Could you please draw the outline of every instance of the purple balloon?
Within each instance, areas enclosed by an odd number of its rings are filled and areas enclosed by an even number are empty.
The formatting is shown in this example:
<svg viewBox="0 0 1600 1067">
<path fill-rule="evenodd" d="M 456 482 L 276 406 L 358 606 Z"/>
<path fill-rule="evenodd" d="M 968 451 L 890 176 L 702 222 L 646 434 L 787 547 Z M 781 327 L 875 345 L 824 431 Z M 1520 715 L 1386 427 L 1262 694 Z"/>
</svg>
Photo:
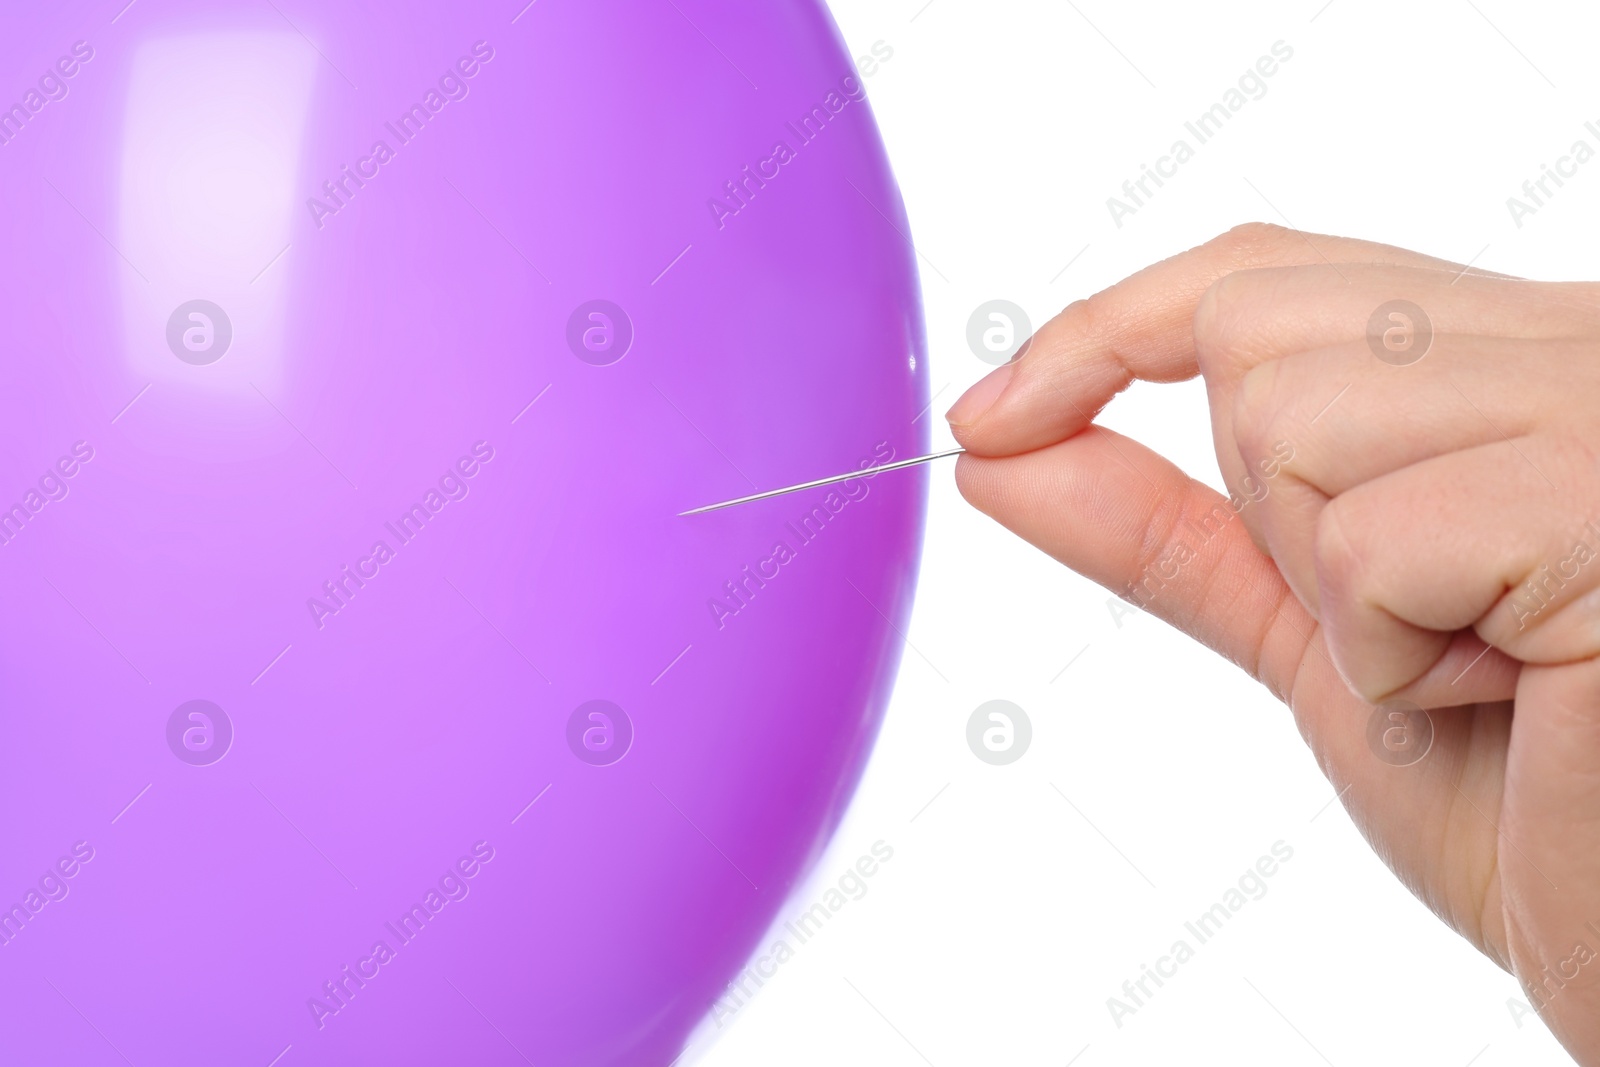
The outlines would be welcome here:
<svg viewBox="0 0 1600 1067">
<path fill-rule="evenodd" d="M 682 510 L 926 450 L 925 348 L 908 224 L 856 68 L 820 0 L 488 2 L 118 0 L 29 5 L 0 38 L 0 270 L 0 806 L 0 1058 L 9 1064 L 669 1064 L 824 848 L 862 771 L 896 671 L 920 550 L 925 474 L 902 471 L 688 518 Z"/>
</svg>

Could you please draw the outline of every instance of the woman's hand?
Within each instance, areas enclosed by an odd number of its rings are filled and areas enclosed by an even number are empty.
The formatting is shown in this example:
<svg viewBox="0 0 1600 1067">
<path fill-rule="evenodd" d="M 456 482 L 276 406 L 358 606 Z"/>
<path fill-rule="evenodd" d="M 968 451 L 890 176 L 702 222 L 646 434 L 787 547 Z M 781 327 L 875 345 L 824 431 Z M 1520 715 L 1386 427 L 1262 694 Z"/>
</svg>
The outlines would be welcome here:
<svg viewBox="0 0 1600 1067">
<path fill-rule="evenodd" d="M 1600 284 L 1530 282 L 1476 271 L 1395 248 L 1252 224 L 1151 268 L 1065 310 L 1036 334 L 1024 355 L 972 388 L 947 415 L 962 446 L 957 482 L 968 501 L 1059 560 L 1188 632 L 1249 672 L 1291 706 L 1302 733 L 1367 839 L 1415 894 L 1482 951 L 1517 975 L 1545 1019 L 1579 1062 L 1600 1064 Z M 1135 379 L 1173 383 L 1199 374 L 1207 383 L 1216 453 L 1231 496 L 1218 495 L 1137 442 L 1091 424 L 1099 409 Z M 1431 717 L 1433 746 L 1419 763 L 1376 755 L 1368 731 L 1410 744 Z"/>
</svg>

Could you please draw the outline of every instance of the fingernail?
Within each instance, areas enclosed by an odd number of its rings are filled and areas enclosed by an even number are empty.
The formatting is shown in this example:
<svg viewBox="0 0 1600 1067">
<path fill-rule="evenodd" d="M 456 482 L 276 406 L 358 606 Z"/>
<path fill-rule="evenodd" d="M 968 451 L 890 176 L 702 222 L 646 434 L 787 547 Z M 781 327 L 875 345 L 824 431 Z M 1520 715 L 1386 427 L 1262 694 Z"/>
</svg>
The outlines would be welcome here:
<svg viewBox="0 0 1600 1067">
<path fill-rule="evenodd" d="M 948 411 L 945 417 L 952 425 L 969 426 L 981 419 L 1003 392 L 1011 380 L 1014 364 L 1008 363 L 995 369 L 966 391 Z"/>
</svg>

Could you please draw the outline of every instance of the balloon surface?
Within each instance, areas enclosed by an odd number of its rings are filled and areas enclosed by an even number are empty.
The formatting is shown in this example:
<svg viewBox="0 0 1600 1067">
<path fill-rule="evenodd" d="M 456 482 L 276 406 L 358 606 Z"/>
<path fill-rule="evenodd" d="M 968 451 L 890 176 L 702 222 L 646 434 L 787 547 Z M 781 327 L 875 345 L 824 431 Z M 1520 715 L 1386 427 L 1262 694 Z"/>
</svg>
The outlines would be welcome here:
<svg viewBox="0 0 1600 1067">
<path fill-rule="evenodd" d="M 0 51 L 0 827 L 0 1063 L 33 1065 L 670 1064 L 826 845 L 864 766 L 897 668 L 920 549 L 926 473 L 902 471 L 689 518 L 686 509 L 925 450 L 926 363 L 910 233 L 857 69 L 820 0 L 106 0 L 8 8 Z"/>
</svg>

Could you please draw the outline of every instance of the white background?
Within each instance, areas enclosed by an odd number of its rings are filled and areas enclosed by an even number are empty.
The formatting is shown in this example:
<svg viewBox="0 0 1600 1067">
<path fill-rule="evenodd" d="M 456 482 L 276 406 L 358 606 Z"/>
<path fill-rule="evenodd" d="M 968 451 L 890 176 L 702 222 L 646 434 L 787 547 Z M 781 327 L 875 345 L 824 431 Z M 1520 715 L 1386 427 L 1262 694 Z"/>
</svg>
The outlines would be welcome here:
<svg viewBox="0 0 1600 1067">
<path fill-rule="evenodd" d="M 1518 985 L 1441 924 L 1397 883 L 1356 832 L 1299 739 L 1287 710 L 1232 666 L 1147 615 L 1114 620 L 1105 592 L 1070 573 L 963 504 L 945 462 L 934 473 L 923 576 L 899 683 L 867 777 L 833 850 L 786 915 L 809 905 L 878 839 L 895 849 L 868 887 L 723 1023 L 698 1062 L 707 1065 L 1110 1065 L 1202 1062 L 1287 1065 L 1537 1065 L 1570 1063 L 1537 1018 L 1513 1015 Z M 1600 159 L 1518 229 L 1505 201 L 1571 146 L 1600 115 L 1593 5 L 1474 0 L 1213 3 L 1086 0 L 833 0 L 836 19 L 857 56 L 882 40 L 894 53 L 866 82 L 922 252 L 938 447 L 950 441 L 941 414 L 986 369 L 965 346 L 965 321 L 978 304 L 998 296 L 1022 305 L 1037 325 L 1071 301 L 1246 220 L 1391 242 L 1495 270 L 1548 279 L 1599 276 Z M 1117 229 L 1105 204 L 1280 39 L 1295 51 L 1268 84 L 1148 205 Z M 1180 936 L 1278 840 L 1295 850 L 1268 886 L 1119 1029 L 1106 1002 Z M 1199 385 L 1135 387 L 1103 417 L 1219 487 Z M 965 745 L 965 722 L 979 704 L 1000 697 L 1023 706 L 1035 727 L 1031 750 L 1007 768 L 982 764 Z"/>
</svg>

